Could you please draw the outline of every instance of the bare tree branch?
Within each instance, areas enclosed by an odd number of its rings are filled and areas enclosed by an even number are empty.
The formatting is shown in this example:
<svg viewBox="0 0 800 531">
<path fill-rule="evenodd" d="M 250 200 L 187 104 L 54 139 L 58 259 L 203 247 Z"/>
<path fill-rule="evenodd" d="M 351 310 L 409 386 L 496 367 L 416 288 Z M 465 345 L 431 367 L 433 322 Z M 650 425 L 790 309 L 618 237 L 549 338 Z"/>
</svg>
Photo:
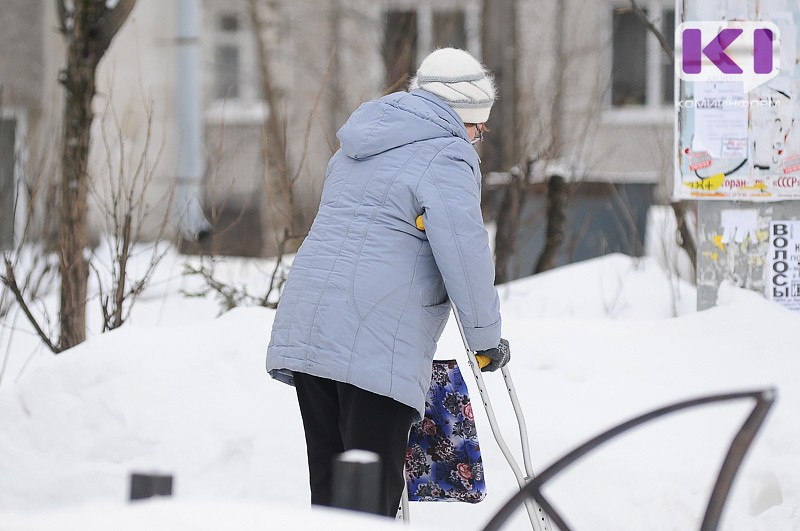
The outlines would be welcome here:
<svg viewBox="0 0 800 531">
<path fill-rule="evenodd" d="M 114 90 L 110 90 L 107 104 L 101 121 L 100 133 L 105 149 L 107 170 L 110 178 L 105 181 L 109 189 L 107 194 L 103 190 L 93 189 L 97 204 L 104 212 L 108 233 L 113 240 L 109 243 L 111 263 L 108 273 L 111 277 L 110 285 L 106 285 L 96 266 L 91 264 L 97 279 L 98 293 L 102 314 L 103 332 L 118 328 L 124 324 L 138 298 L 148 285 L 158 265 L 166 254 L 166 248 L 159 245 L 164 239 L 171 210 L 167 207 L 160 222 L 150 258 L 141 277 L 135 280 L 130 273 L 130 262 L 134 255 L 134 244 L 140 240 L 145 220 L 149 218 L 150 210 L 146 203 L 146 196 L 155 177 L 157 167 L 163 151 L 163 141 L 153 160 L 150 156 L 153 139 L 153 126 L 154 108 L 153 103 L 145 104 L 145 122 L 141 153 L 135 153 L 128 147 L 123 126 L 112 104 Z M 167 197 L 167 205 L 171 205 L 173 187 Z M 114 129 L 110 132 L 106 127 L 108 121 Z"/>
<path fill-rule="evenodd" d="M 118 276 L 114 299 L 114 308 L 111 325 L 111 329 L 117 328 L 123 324 L 123 305 L 125 301 L 126 289 L 126 282 L 128 274 L 127 268 L 130 257 L 131 236 L 132 216 L 130 212 L 125 212 L 121 238 L 121 242 L 122 248 L 119 253 L 118 260 Z"/>
<path fill-rule="evenodd" d="M 127 19 L 136 3 L 136 0 L 119 0 L 116 6 L 110 9 L 105 8 L 105 12 L 100 18 L 98 36 L 98 45 L 100 50 L 104 51 L 108 49 L 113 39 Z"/>
<path fill-rule="evenodd" d="M 249 15 L 256 46 L 262 91 L 269 107 L 267 120 L 262 134 L 265 178 L 267 193 L 271 198 L 274 189 L 271 183 L 278 182 L 280 199 L 277 204 L 282 219 L 272 221 L 293 231 L 295 223 L 294 216 L 295 210 L 294 203 L 293 184 L 289 176 L 288 164 L 287 137 L 282 101 L 274 84 L 269 51 L 265 37 L 266 26 L 259 14 L 259 2 L 255 0 L 248 0 Z"/>
<path fill-rule="evenodd" d="M 270 49 L 266 40 L 266 25 L 260 14 L 260 6 L 264 5 L 262 0 L 248 0 L 249 15 L 258 55 L 261 78 L 262 91 L 269 106 L 269 115 L 263 126 L 264 183 L 272 222 L 271 232 L 274 236 L 277 249 L 277 255 L 271 269 L 269 286 L 263 295 L 254 296 L 245 288 L 230 284 L 218 278 L 215 269 L 216 260 L 204 261 L 198 266 L 186 265 L 183 275 L 199 277 L 205 285 L 198 291 L 183 291 L 186 296 L 206 296 L 214 293 L 225 310 L 242 305 L 256 305 L 273 308 L 277 305 L 288 267 L 284 260 L 285 253 L 296 250 L 295 242 L 301 242 L 306 235 L 295 201 L 295 187 L 307 164 L 311 130 L 319 116 L 319 107 L 325 93 L 335 59 L 335 48 L 331 52 L 325 72 L 305 123 L 297 167 L 290 171 L 288 162 L 287 129 L 287 117 L 283 111 L 282 100 L 275 84 L 270 64 Z M 333 150 L 330 140 L 326 137 L 329 147 Z"/>
<path fill-rule="evenodd" d="M 318 111 L 318 107 L 330 76 L 331 69 L 335 55 L 335 50 L 331 50 L 326 70 L 321 83 L 320 88 L 317 94 L 313 105 L 309 113 L 308 119 L 304 133 L 303 146 L 300 162 L 296 172 L 292 179 L 293 182 L 298 179 L 306 163 L 309 144 L 310 133 L 313 120 Z"/>
<path fill-rule="evenodd" d="M 269 122 L 270 135 L 265 135 L 265 155 L 271 165 L 279 175 L 285 174 L 287 169 L 286 148 L 286 139 L 285 132 L 282 126 L 283 122 L 281 100 L 273 83 L 273 78 L 269 55 L 264 36 L 265 26 L 258 12 L 258 0 L 248 0 L 249 14 L 257 49 L 258 59 L 258 65 L 260 70 L 262 91 L 269 107 L 268 124 Z M 273 145 L 267 145 L 270 138 Z"/>
<path fill-rule="evenodd" d="M 659 30 L 652 21 L 648 18 L 646 13 L 636 0 L 630 0 L 631 7 L 635 15 L 644 23 L 646 27 L 657 39 L 663 51 L 674 68 L 675 64 L 674 49 L 669 44 L 662 31 Z"/>
<path fill-rule="evenodd" d="M 409 84 L 409 74 L 405 73 L 396 81 L 386 88 L 382 94 L 384 96 L 400 90 Z"/>
<path fill-rule="evenodd" d="M 24 298 L 21 290 L 16 280 L 13 264 L 6 254 L 4 257 L 5 269 L 5 274 L 0 276 L 0 280 L 12 293 L 18 305 L 21 309 L 41 340 L 52 352 L 57 354 L 62 351 L 50 338 L 44 331 L 36 319 L 33 315 L 27 302 Z"/>
<path fill-rule="evenodd" d="M 68 23 L 69 15 L 66 8 L 65 0 L 55 0 L 56 10 L 58 16 L 59 30 L 62 34 L 66 35 L 68 32 Z"/>
</svg>

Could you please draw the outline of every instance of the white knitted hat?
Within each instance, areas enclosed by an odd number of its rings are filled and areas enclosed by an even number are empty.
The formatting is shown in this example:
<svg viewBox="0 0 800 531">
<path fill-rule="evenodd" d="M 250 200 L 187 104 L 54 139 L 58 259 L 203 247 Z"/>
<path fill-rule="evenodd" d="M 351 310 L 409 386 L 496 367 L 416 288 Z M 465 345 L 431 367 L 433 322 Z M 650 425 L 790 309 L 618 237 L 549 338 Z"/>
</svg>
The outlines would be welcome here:
<svg viewBox="0 0 800 531">
<path fill-rule="evenodd" d="M 463 50 L 452 48 L 443 48 L 430 53 L 423 61 L 410 85 L 411 90 L 419 88 L 434 94 L 450 105 L 465 123 L 484 123 L 488 120 L 491 108 L 495 98 L 495 88 L 491 74 L 470 54 Z"/>
</svg>

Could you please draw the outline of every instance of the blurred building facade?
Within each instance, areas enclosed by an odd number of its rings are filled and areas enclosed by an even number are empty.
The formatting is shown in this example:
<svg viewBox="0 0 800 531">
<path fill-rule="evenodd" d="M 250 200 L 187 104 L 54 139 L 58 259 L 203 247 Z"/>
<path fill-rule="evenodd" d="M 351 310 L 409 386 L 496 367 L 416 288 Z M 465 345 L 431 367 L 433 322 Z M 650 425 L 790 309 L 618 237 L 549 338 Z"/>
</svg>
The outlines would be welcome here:
<svg viewBox="0 0 800 531">
<path fill-rule="evenodd" d="M 296 202 L 304 224 L 313 219 L 329 157 L 338 146 L 335 131 L 361 102 L 403 87 L 425 54 L 439 46 L 456 46 L 470 50 L 498 74 L 500 98 L 490 120 L 490 139 L 481 148 L 485 171 L 502 171 L 536 156 L 571 160 L 580 166 L 605 175 L 671 178 L 672 114 L 672 73 L 657 43 L 622 0 L 298 0 L 257 0 L 257 13 L 276 88 L 285 108 L 290 175 L 297 176 Z M 203 173 L 196 189 L 214 229 L 211 251 L 257 256 L 274 254 L 278 239 L 265 175 L 264 146 L 275 133 L 264 126 L 269 111 L 263 93 L 249 0 L 194 0 L 199 7 L 200 93 L 202 104 Z M 177 111 L 178 59 L 178 2 L 140 0 L 100 66 L 91 171 L 95 185 L 91 224 L 97 238 L 106 229 L 102 213 L 110 184 L 144 171 L 152 179 L 146 194 L 148 218 L 143 237 L 155 238 L 173 197 L 182 127 Z M 0 125 L 0 242 L 6 246 L 19 237 L 25 204 L 35 187 L 56 175 L 62 99 L 57 80 L 65 52 L 51 0 L 6 0 L 0 7 L 0 18 L 9 30 L 0 35 L 6 53 L 0 65 L 3 92 L 3 121 Z M 640 0 L 649 15 L 671 40 L 675 5 L 667 0 Z"/>
<path fill-rule="evenodd" d="M 0 20 L 6 28 L 0 34 L 0 45 L 4 51 L 0 60 L 0 131 L 0 249 L 8 248 L 22 237 L 27 194 L 25 190 L 26 169 L 24 165 L 30 156 L 27 140 L 33 131 L 38 129 L 45 115 L 46 86 L 44 82 L 46 63 L 43 47 L 45 38 L 44 13 L 38 2 L 28 2 L 24 0 L 11 0 L 0 6 Z"/>
</svg>

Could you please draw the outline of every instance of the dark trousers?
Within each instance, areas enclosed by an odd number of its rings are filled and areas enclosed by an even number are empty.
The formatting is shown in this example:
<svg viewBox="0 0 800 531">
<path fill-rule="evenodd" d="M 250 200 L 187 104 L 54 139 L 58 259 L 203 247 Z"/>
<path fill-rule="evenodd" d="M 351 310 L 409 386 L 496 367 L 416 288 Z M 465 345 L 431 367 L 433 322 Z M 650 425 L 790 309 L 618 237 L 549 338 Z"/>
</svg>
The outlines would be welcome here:
<svg viewBox="0 0 800 531">
<path fill-rule="evenodd" d="M 395 517 L 405 483 L 404 468 L 409 431 L 415 414 L 413 409 L 388 397 L 372 393 L 351 385 L 294 371 L 294 379 L 306 437 L 312 504 L 330 506 L 332 501 L 332 479 L 333 461 L 342 452 L 353 449 L 371 450 L 381 457 L 383 472 L 382 477 L 381 510 L 384 515 Z"/>
</svg>

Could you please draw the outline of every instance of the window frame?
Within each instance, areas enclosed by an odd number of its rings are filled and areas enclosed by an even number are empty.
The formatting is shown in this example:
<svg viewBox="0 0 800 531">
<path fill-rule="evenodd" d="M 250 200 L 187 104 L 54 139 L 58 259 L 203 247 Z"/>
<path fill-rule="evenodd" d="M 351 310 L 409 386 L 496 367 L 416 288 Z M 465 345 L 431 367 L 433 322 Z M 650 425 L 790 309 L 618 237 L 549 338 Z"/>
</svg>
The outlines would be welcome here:
<svg viewBox="0 0 800 531">
<path fill-rule="evenodd" d="M 646 55 L 645 104 L 616 107 L 612 106 L 612 79 L 611 74 L 613 66 L 613 10 L 631 6 L 617 0 L 608 4 L 606 12 L 606 40 L 609 44 L 606 48 L 605 59 L 609 76 L 609 89 L 605 92 L 603 122 L 640 124 L 644 123 L 672 123 L 674 103 L 664 103 L 663 98 L 664 81 L 662 58 L 663 52 L 657 38 L 648 30 L 646 34 Z M 642 6 L 648 13 L 649 20 L 661 20 L 664 12 L 674 8 L 677 18 L 678 12 L 674 3 L 667 0 L 645 0 Z"/>
<path fill-rule="evenodd" d="M 12 248 L 16 248 L 23 240 L 26 221 L 25 217 L 28 210 L 29 196 L 25 193 L 27 189 L 26 183 L 27 179 L 25 171 L 29 156 L 27 139 L 28 127 L 28 112 L 22 107 L 10 106 L 0 109 L 0 120 L 14 120 L 15 124 L 14 133 L 14 169 L 13 173 L 14 191 L 14 213 L 12 217 L 14 225 L 13 229 Z"/>
<path fill-rule="evenodd" d="M 465 28 L 467 51 L 477 58 L 481 58 L 481 0 L 384 0 L 382 7 L 382 17 L 386 12 L 397 11 L 414 11 L 417 15 L 417 56 L 416 61 L 417 67 L 427 55 L 433 51 L 433 17 L 434 11 L 441 11 L 445 10 L 460 11 L 464 13 Z"/>
</svg>

